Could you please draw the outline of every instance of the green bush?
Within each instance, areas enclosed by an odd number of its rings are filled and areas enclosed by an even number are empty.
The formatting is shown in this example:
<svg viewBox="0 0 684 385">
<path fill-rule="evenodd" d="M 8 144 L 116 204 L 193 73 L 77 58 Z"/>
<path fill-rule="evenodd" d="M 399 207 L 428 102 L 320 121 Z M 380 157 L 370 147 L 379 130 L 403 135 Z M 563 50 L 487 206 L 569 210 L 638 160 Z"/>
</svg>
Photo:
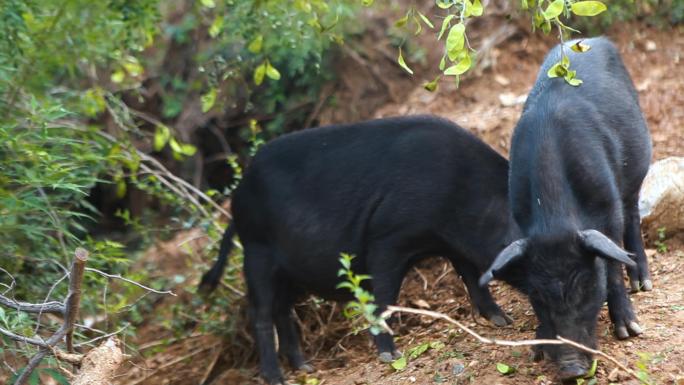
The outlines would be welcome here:
<svg viewBox="0 0 684 385">
<path fill-rule="evenodd" d="M 126 208 L 116 211 L 120 220 L 128 225 L 135 237 L 113 235 L 93 237 L 92 232 L 106 219 L 88 197 L 96 186 L 123 199 L 133 187 L 154 197 L 156 210 L 164 209 L 163 225 L 177 228 L 203 227 L 212 239 L 219 238 L 221 227 L 212 213 L 216 203 L 191 189 L 191 184 L 175 177 L 152 155 L 172 154 L 165 164 L 172 169 L 189 162 L 197 150 L 192 137 L 172 129 L 176 118 L 197 98 L 204 113 L 231 108 L 248 121 L 252 115 L 269 114 L 267 129 L 276 133 L 290 104 L 313 98 L 321 80 L 331 75 L 324 65 L 327 52 L 345 36 L 357 6 L 354 1 L 297 0 L 293 1 L 210 0 L 194 1 L 121 0 L 103 1 L 69 0 L 6 0 L 0 8 L 0 133 L 0 253 L 0 293 L 30 302 L 64 298 L 66 290 L 64 271 L 77 247 L 84 247 L 92 253 L 87 266 L 146 282 L 154 287 L 170 283 L 171 279 L 149 281 L 149 272 L 128 270 L 143 243 L 159 239 L 159 211 L 150 218 L 133 216 Z M 82 311 L 83 316 L 129 310 L 129 320 L 137 321 L 148 304 L 136 301 L 144 291 L 134 286 L 108 284 L 107 279 L 94 273 L 86 273 Z M 56 326 L 51 319 L 38 319 L 6 308 L 0 318 L 0 326 L 30 336 L 39 326 L 52 331 Z M 158 54 L 173 51 L 181 45 L 197 46 L 186 60 L 191 71 L 170 71 Z M 0 351 L 28 356 L 35 350 L 0 339 Z M 256 124 L 245 124 L 245 138 L 254 148 L 260 144 Z M 146 88 L 161 88 L 160 100 L 146 100 Z M 136 109 L 146 103 L 161 105 L 151 116 Z M 233 276 L 239 277 L 239 256 L 227 271 Z M 108 327 L 113 330 L 123 319 L 118 315 Z M 178 8 L 187 10 L 180 18 L 171 17 Z M 209 192 L 217 200 L 221 194 Z"/>
</svg>

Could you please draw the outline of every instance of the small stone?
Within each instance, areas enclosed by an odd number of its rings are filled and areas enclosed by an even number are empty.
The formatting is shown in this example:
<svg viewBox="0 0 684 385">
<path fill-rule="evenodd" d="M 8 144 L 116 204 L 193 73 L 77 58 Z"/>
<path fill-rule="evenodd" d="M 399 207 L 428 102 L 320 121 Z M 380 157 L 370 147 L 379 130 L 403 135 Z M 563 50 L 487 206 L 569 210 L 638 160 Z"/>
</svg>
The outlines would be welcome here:
<svg viewBox="0 0 684 385">
<path fill-rule="evenodd" d="M 407 379 L 411 382 L 414 383 L 416 382 L 416 378 L 413 376 L 411 376 Z"/>
<path fill-rule="evenodd" d="M 414 305 L 419 308 L 426 309 L 430 309 L 430 305 L 426 301 L 422 299 L 417 299 L 419 300 L 412 301 L 413 305 Z"/>
<path fill-rule="evenodd" d="M 646 51 L 655 51 L 657 48 L 657 46 L 655 42 L 651 40 L 647 40 L 645 44 L 645 47 Z"/>
<path fill-rule="evenodd" d="M 499 100 L 502 106 L 509 107 L 524 103 L 527 97 L 528 96 L 524 94 L 520 95 L 516 95 L 510 92 L 507 92 L 499 94 Z"/>
<path fill-rule="evenodd" d="M 619 370 L 618 368 L 614 368 L 608 375 L 608 380 L 612 382 L 614 382 L 618 380 L 619 378 Z"/>
<path fill-rule="evenodd" d="M 494 80 L 498 83 L 503 86 L 507 86 L 510 84 L 510 80 L 507 78 L 499 74 L 495 74 L 497 75 L 494 75 Z"/>
<path fill-rule="evenodd" d="M 455 363 L 452 367 L 451 372 L 453 373 L 451 374 L 457 375 L 461 374 L 465 370 L 465 366 L 461 363 Z"/>
</svg>

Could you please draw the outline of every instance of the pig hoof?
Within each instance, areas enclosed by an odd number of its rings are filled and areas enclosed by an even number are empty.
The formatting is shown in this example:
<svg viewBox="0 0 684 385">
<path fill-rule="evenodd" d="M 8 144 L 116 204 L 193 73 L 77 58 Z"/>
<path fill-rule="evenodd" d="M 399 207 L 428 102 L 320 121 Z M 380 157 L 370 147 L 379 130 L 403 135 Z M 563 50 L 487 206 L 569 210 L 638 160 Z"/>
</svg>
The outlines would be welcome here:
<svg viewBox="0 0 684 385">
<path fill-rule="evenodd" d="M 582 377 L 587 373 L 587 369 L 581 366 L 577 365 L 573 365 L 561 368 L 559 374 L 560 380 L 565 381 L 572 380 L 577 378 Z"/>
<path fill-rule="evenodd" d="M 628 326 L 633 335 L 639 335 L 643 333 L 643 332 L 640 326 L 635 322 L 630 322 Z"/>
<path fill-rule="evenodd" d="M 392 353 L 392 358 L 395 360 L 401 358 L 403 355 L 400 351 L 396 350 L 395 349 Z"/>
<path fill-rule="evenodd" d="M 490 320 L 495 326 L 499 327 L 503 327 L 508 325 L 509 323 L 505 317 L 500 315 L 493 315 L 490 319 Z"/>
<path fill-rule="evenodd" d="M 378 357 L 381 362 L 386 363 L 391 363 L 393 360 L 393 356 L 391 352 L 381 352 Z"/>
<path fill-rule="evenodd" d="M 535 362 L 539 362 L 543 360 L 544 360 L 545 356 L 544 351 L 540 348 L 534 348 L 532 352 L 532 360 Z"/>
<path fill-rule="evenodd" d="M 303 371 L 307 373 L 313 373 L 315 370 L 312 365 L 308 364 L 303 364 L 298 367 L 298 370 Z"/>
<path fill-rule="evenodd" d="M 624 326 L 618 326 L 620 327 L 616 327 L 615 332 L 618 339 L 627 339 L 629 336 L 629 334 L 626 327 Z"/>
<path fill-rule="evenodd" d="M 643 281 L 642 290 L 645 291 L 651 291 L 653 288 L 653 284 L 651 280 L 649 279 L 647 279 Z"/>
</svg>

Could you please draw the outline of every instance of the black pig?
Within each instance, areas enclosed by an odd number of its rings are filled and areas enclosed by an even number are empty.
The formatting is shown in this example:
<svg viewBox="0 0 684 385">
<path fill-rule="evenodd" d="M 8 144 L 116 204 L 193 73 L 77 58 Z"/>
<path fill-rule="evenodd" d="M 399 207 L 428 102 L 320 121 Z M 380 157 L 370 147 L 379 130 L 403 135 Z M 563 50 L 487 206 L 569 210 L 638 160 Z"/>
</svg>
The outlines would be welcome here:
<svg viewBox="0 0 684 385">
<path fill-rule="evenodd" d="M 232 202 L 233 222 L 225 232 L 216 264 L 203 277 L 201 286 L 210 290 L 218 284 L 236 232 L 244 247 L 244 272 L 248 288 L 249 312 L 260 359 L 260 373 L 271 385 L 283 382 L 274 343 L 273 324 L 277 330 L 281 350 L 294 368 L 310 369 L 300 351 L 298 332 L 291 316 L 293 302 L 306 293 L 314 293 L 328 299 L 350 300 L 347 290 L 337 290 L 340 252 L 356 254 L 351 267 L 357 274 L 371 274 L 370 288 L 381 311 L 388 305 L 394 304 L 407 269 L 416 261 L 425 256 L 443 256 L 449 259 L 467 286 L 475 311 L 501 326 L 511 321 L 492 300 L 489 291 L 478 286 L 478 278 L 507 244 L 520 236 L 508 209 L 507 192 L 508 162 L 487 145 L 465 130 L 446 120 L 423 116 L 383 119 L 353 124 L 310 129 L 283 136 L 267 144 L 257 153 L 234 194 Z M 388 362 L 399 355 L 389 334 L 374 337 L 381 359 Z"/>
<path fill-rule="evenodd" d="M 559 335 L 592 347 L 596 345 L 595 327 L 602 303 L 607 298 L 610 316 L 619 339 L 642 333 L 623 284 L 622 264 L 627 265 L 633 288 L 648 290 L 652 287 L 642 241 L 637 203 L 641 183 L 647 172 L 651 156 L 651 139 L 639 106 L 637 94 L 615 46 L 605 38 L 595 38 L 582 41 L 592 47 L 587 53 L 576 53 L 570 47 L 578 41 L 568 42 L 564 48 L 573 69 L 584 82 L 580 87 L 569 86 L 562 78 L 549 78 L 546 71 L 561 58 L 561 46 L 554 47 L 545 60 L 513 134 L 510 164 L 510 205 L 514 218 L 524 235 L 501 252 L 480 282 L 484 285 L 495 276 L 514 282 L 527 293 L 540 323 L 537 330 L 537 338 L 554 338 Z M 589 369 L 590 356 L 573 348 L 564 346 L 544 348 L 559 365 L 562 380 L 582 376 Z M 621 240 L 633 257 L 619 246 Z"/>
</svg>

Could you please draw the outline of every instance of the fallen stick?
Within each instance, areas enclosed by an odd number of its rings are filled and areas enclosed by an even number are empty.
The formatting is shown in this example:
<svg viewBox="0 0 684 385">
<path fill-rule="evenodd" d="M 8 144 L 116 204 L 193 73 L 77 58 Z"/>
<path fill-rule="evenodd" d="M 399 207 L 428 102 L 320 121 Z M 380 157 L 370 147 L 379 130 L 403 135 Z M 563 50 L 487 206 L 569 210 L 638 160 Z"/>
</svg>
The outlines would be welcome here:
<svg viewBox="0 0 684 385">
<path fill-rule="evenodd" d="M 416 314 L 444 320 L 458 327 L 479 341 L 484 344 L 491 344 L 505 346 L 522 346 L 545 345 L 561 345 L 566 344 L 589 353 L 601 356 L 616 365 L 642 384 L 649 385 L 653 385 L 638 376 L 638 374 L 620 362 L 615 358 L 599 350 L 593 349 L 557 335 L 557 339 L 544 339 L 522 340 L 512 341 L 508 340 L 492 339 L 482 336 L 462 323 L 442 313 L 431 311 L 398 306 L 388 306 L 386 311 L 382 313 L 381 317 L 383 320 L 388 318 L 395 312 Z M 394 334 L 384 321 L 381 326 L 389 333 Z"/>
</svg>

